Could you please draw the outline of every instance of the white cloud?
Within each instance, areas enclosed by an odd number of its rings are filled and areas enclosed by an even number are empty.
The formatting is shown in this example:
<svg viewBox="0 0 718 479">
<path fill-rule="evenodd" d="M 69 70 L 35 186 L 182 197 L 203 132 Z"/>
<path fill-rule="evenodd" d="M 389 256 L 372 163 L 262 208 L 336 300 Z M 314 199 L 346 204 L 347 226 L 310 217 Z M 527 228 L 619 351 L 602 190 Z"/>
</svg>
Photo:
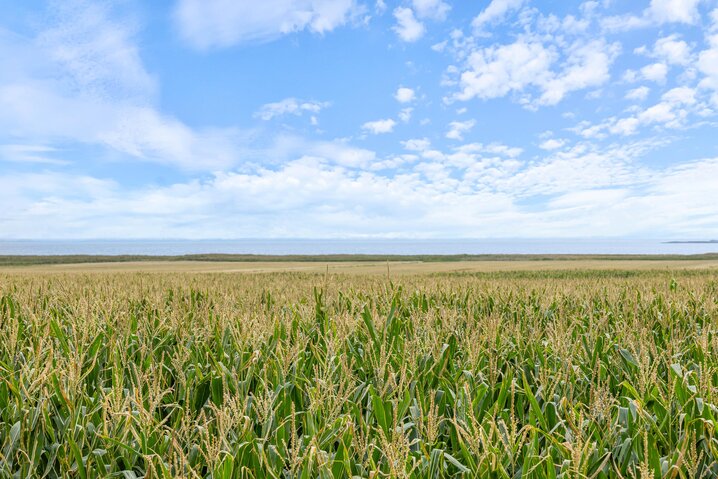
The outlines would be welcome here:
<svg viewBox="0 0 718 479">
<path fill-rule="evenodd" d="M 175 11 L 175 19 L 182 36 L 192 45 L 197 48 L 224 47 L 247 43 L 270 41 L 284 35 L 305 30 L 319 34 L 327 33 L 347 23 L 358 8 L 353 0 L 266 0 L 259 2 L 252 0 L 180 0 Z"/>
<path fill-rule="evenodd" d="M 655 63 L 643 67 L 640 71 L 641 75 L 647 80 L 660 83 L 664 83 L 665 82 L 668 69 L 666 65 L 662 63 Z"/>
<path fill-rule="evenodd" d="M 397 22 L 392 28 L 402 41 L 409 42 L 414 42 L 423 37 L 426 31 L 426 26 L 418 19 L 430 19 L 438 21 L 443 21 L 451 8 L 449 4 L 441 0 L 412 0 L 412 5 L 413 9 L 408 7 L 398 7 L 394 9 L 393 14 Z"/>
<path fill-rule="evenodd" d="M 631 185 L 639 185 L 650 177 L 650 173 L 646 168 L 635 164 L 635 159 L 645 154 L 656 147 L 655 143 L 647 142 L 636 142 L 602 148 L 586 143 L 579 143 L 570 148 L 555 151 L 545 158 L 531 164 L 507 177 L 501 184 L 501 191 L 516 191 L 521 196 L 563 194 L 599 188 L 620 187 Z"/>
<path fill-rule="evenodd" d="M 695 24 L 699 19 L 698 5 L 702 0 L 651 0 L 648 11 L 648 15 L 660 24 L 665 23 L 674 22 L 690 24 Z"/>
<path fill-rule="evenodd" d="M 713 34 L 708 37 L 709 48 L 702 51 L 698 54 L 697 68 L 705 75 L 705 79 L 702 81 L 702 85 L 706 87 L 718 90 L 718 34 Z"/>
<path fill-rule="evenodd" d="M 460 76 L 461 91 L 454 96 L 460 100 L 467 100 L 477 97 L 484 99 L 501 97 L 513 90 L 523 90 L 527 85 L 544 83 L 549 75 L 549 69 L 554 59 L 555 54 L 545 48 L 541 43 L 520 40 L 512 44 L 495 46 L 477 50 L 470 55 L 467 61 L 468 68 Z"/>
<path fill-rule="evenodd" d="M 609 126 L 609 129 L 612 133 L 619 134 L 626 136 L 635 134 L 641 123 L 639 119 L 635 117 L 629 117 L 627 118 L 623 118 L 617 121 L 612 125 Z"/>
<path fill-rule="evenodd" d="M 525 0 L 492 0 L 490 4 L 477 16 L 473 19 L 472 24 L 473 28 L 481 29 L 484 25 L 498 21 L 504 18 L 505 15 L 510 12 L 519 9 L 523 4 Z"/>
<path fill-rule="evenodd" d="M 56 81 L 40 81 L 29 78 L 24 78 L 18 82 L 0 85 L 0 127 L 25 141 L 45 143 L 54 138 L 66 138 L 86 142 L 95 141 L 98 129 L 113 123 L 119 112 L 112 105 L 100 100 L 76 95 L 62 91 L 62 86 Z M 73 115 L 67 115 L 71 110 Z"/>
<path fill-rule="evenodd" d="M 300 115 L 305 112 L 316 113 L 320 112 L 323 108 L 327 107 L 328 103 L 324 102 L 306 101 L 294 98 L 287 98 L 278 102 L 268 103 L 261 106 L 259 110 L 255 113 L 255 117 L 261 118 L 263 120 L 268 121 L 275 117 L 282 116 L 287 114 Z"/>
<path fill-rule="evenodd" d="M 398 102 L 403 103 L 407 103 L 412 102 L 415 98 L 415 92 L 413 89 L 405 87 L 401 87 L 397 89 L 394 97 Z"/>
<path fill-rule="evenodd" d="M 650 92 L 650 88 L 645 86 L 641 86 L 634 89 L 628 91 L 625 96 L 626 99 L 633 100 L 641 101 L 645 100 Z"/>
<path fill-rule="evenodd" d="M 299 139 L 299 143 L 293 151 L 287 152 L 285 161 L 292 161 L 303 156 L 308 157 L 312 157 L 325 163 L 339 165 L 343 167 L 356 168 L 368 168 L 370 164 L 376 160 L 376 153 L 370 150 L 354 147 L 344 140 L 313 142 Z"/>
<path fill-rule="evenodd" d="M 239 147 L 245 139 L 239 130 L 228 128 L 191 128 L 175 118 L 160 113 L 152 107 L 141 104 L 125 104 L 115 101 L 93 99 L 82 95 L 66 95 L 55 83 L 43 84 L 30 82 L 23 86 L 19 85 L 0 86 L 0 126 L 26 141 L 53 142 L 69 142 L 102 146 L 144 161 L 149 161 L 191 170 L 204 170 L 230 166 L 239 161 Z"/>
<path fill-rule="evenodd" d="M 417 16 L 420 18 L 428 18 L 443 21 L 451 8 L 449 4 L 441 0 L 412 0 L 412 4 Z"/>
<path fill-rule="evenodd" d="M 355 173 L 308 158 L 303 158 L 274 169 L 261 169 L 240 173 L 217 173 L 207 180 L 181 183 L 162 188 L 121 191 L 114 185 L 90 178 L 59 177 L 48 175 L 31 178 L 12 178 L 46 185 L 41 191 L 16 188 L 11 194 L 7 188 L 0 195 L 13 196 L 16 213 L 0 212 L 0 221 L 12 227 L 12 235 L 26 238 L 39 230 L 29 222 L 43 225 L 43 234 L 53 237 L 204 237 L 209 230 L 216 237 L 284 236 L 290 234 L 296 237 L 351 235 L 402 235 L 422 224 L 432 224 L 437 231 L 461 231 L 458 220 L 468 214 L 475 218 L 513 208 L 504 195 L 476 192 L 457 193 L 440 182 L 423 181 L 416 174 L 391 178 L 368 172 Z M 85 192 L 70 199 L 65 197 L 60 188 Z M 9 183 L 8 178 L 0 176 L 0 191 Z M 108 222 L 97 218 L 113 218 Z"/>
<path fill-rule="evenodd" d="M 448 44 L 448 39 L 443 41 L 435 44 L 431 46 L 431 49 L 436 52 L 443 52 L 446 48 Z"/>
<path fill-rule="evenodd" d="M 560 139 L 547 139 L 539 145 L 540 148 L 546 150 L 554 150 L 562 147 L 565 143 L 565 141 Z"/>
<path fill-rule="evenodd" d="M 687 87 L 676 87 L 662 94 L 662 100 L 672 104 L 692 105 L 696 103 L 696 92 L 693 88 Z"/>
<path fill-rule="evenodd" d="M 78 2 L 67 1 L 56 5 L 54 19 L 56 24 L 40 34 L 37 42 L 45 51 L 51 60 L 60 66 L 77 89 L 98 97 L 114 96 L 146 98 L 154 93 L 156 86 L 155 78 L 146 70 L 140 57 L 139 49 L 134 40 L 136 28 L 131 22 L 112 19 L 113 13 L 107 4 Z"/>
<path fill-rule="evenodd" d="M 460 74 L 459 81 L 461 91 L 453 95 L 453 99 L 468 100 L 475 97 L 486 99 L 501 97 L 513 91 L 522 92 L 533 85 L 541 94 L 536 102 L 526 96 L 521 100 L 526 104 L 553 105 L 559 103 L 569 92 L 602 85 L 610 78 L 610 67 L 619 52 L 619 44 L 607 44 L 601 40 L 596 40 L 586 43 L 577 41 L 562 51 L 565 58 L 557 72 L 551 68 L 560 56 L 556 49 L 538 41 L 521 38 L 514 43 L 477 49 L 470 54 L 466 62 L 466 69 Z"/>
<path fill-rule="evenodd" d="M 651 0 L 649 7 L 644 10 L 642 15 L 638 16 L 630 14 L 619 16 L 607 17 L 602 20 L 603 27 L 611 31 L 620 31 L 646 27 L 652 25 L 659 25 L 671 23 L 696 24 L 700 18 L 698 7 L 702 0 Z"/>
<path fill-rule="evenodd" d="M 108 129 L 97 131 L 97 140 L 118 151 L 143 160 L 172 165 L 189 170 L 207 170 L 228 168 L 238 163 L 243 138 L 240 132 L 232 128 L 219 129 L 209 128 L 201 130 L 195 130 L 174 118 L 162 115 L 152 108 L 140 107 L 123 108 L 115 122 Z"/>
<path fill-rule="evenodd" d="M 696 97 L 696 90 L 689 87 L 676 87 L 663 94 L 660 102 L 644 109 L 633 109 L 634 115 L 622 118 L 613 117 L 601 123 L 592 125 L 586 122 L 578 126 L 575 131 L 585 138 L 600 138 L 605 136 L 605 132 L 626 136 L 636 134 L 641 126 L 656 126 L 664 128 L 681 128 L 685 127 L 690 114 L 698 104 Z"/>
<path fill-rule="evenodd" d="M 379 134 L 383 134 L 392 132 L 396 124 L 396 121 L 392 119 L 383 119 L 379 120 L 366 122 L 362 125 L 362 129 L 374 135 Z"/>
<path fill-rule="evenodd" d="M 574 237 L 576 230 L 587 236 L 690 235 L 701 236 L 718 231 L 718 204 L 705 200 L 713 196 L 718 175 L 718 159 L 710 158 L 654 170 L 634 165 L 635 158 L 647 152 L 647 145 L 635 142 L 604 151 L 574 147 L 528 165 L 505 157 L 487 157 L 477 152 L 488 145 L 461 148 L 442 154 L 435 163 L 418 162 L 411 158 L 399 159 L 412 168 L 410 173 L 390 177 L 375 172 L 350 170 L 307 156 L 271 169 L 259 167 L 240 172 L 215 173 L 203 180 L 191 180 L 157 188 L 123 188 L 114 181 L 90 176 L 49 173 L 0 175 L 0 202 L 14 206 L 0 212 L 0 220 L 11 238 L 161 238 L 165 237 L 206 238 L 209 230 L 214 238 L 261 237 L 327 237 L 354 236 L 501 237 L 521 235 L 528 237 Z M 534 195 L 551 195 L 536 209 Z"/>
<path fill-rule="evenodd" d="M 19 163 L 54 165 L 66 165 L 70 162 L 55 158 L 54 155 L 58 152 L 57 148 L 41 145 L 9 144 L 0 144 L 0 161 Z"/>
<path fill-rule="evenodd" d="M 66 144 L 99 146 L 110 151 L 103 156 L 113 155 L 128 159 L 122 155 L 190 170 L 205 170 L 231 166 L 238 161 L 243 134 L 232 128 L 191 128 L 176 118 L 159 113 L 154 106 L 155 83 L 141 62 L 133 25 L 119 17 L 109 18 L 112 12 L 96 3 L 65 2 L 57 4 L 52 18 L 53 24 L 39 33 L 36 39 L 16 43 L 10 38 L 2 38 L 5 44 L 0 44 L 0 63 L 10 66 L 11 77 L 4 79 L 0 76 L 0 128 L 21 143 L 53 147 Z"/>
<path fill-rule="evenodd" d="M 37 39 L 0 34 L 0 162 L 0 204 L 13 206 L 0 212 L 2 229 L 17 237 L 202 237 L 208 231 L 218 237 L 281 236 L 425 235 L 465 237 L 515 235 L 517 223 L 529 236 L 623 235 L 718 232 L 718 207 L 711 200 L 718 171 L 717 158 L 670 165 L 645 158 L 650 149 L 664 144 L 667 129 L 692 127 L 691 115 L 709 115 L 710 96 L 718 86 L 718 37 L 708 30 L 703 51 L 672 34 L 639 51 L 658 65 L 635 73 L 635 81 L 648 77 L 671 86 L 654 85 L 649 105 L 633 105 L 605 121 L 583 122 L 574 131 L 589 138 L 655 132 L 656 137 L 614 138 L 604 142 L 575 141 L 543 135 L 527 155 L 516 145 L 459 142 L 476 124 L 474 120 L 450 122 L 445 133 L 452 146 L 442 150 L 440 136 L 433 146 L 417 126 L 409 139 L 379 152 L 353 146 L 349 140 L 324 140 L 274 133 L 262 137 L 265 125 L 251 131 L 191 124 L 160 110 L 156 79 L 142 62 L 133 22 L 107 16 L 107 7 L 95 2 L 78 11 L 79 23 L 65 16 Z M 479 31 L 474 36 L 452 33 L 444 49 L 454 57 L 456 100 L 510 96 L 525 107 L 558 103 L 574 91 L 607 85 L 618 47 L 585 28 L 585 18 L 551 19 L 529 8 L 521 10 L 515 31 L 506 32 L 510 43 L 490 45 Z M 185 177 L 167 186 L 128 186 L 100 176 L 51 172 L 65 166 L 63 159 L 74 158 L 75 148 L 81 157 L 91 150 L 92 159 L 67 170 L 112 171 L 93 162 L 144 160 L 175 168 L 169 178 Z M 303 114 L 314 122 L 325 103 L 289 98 L 262 106 L 255 115 L 261 119 Z M 398 116 L 365 123 L 362 130 L 375 134 L 393 132 L 399 121 L 409 121 L 414 94 L 399 106 Z M 572 109 L 574 114 L 604 115 L 627 104 L 608 101 L 595 107 Z M 446 15 L 421 11 L 421 5 L 439 5 L 445 2 L 404 2 L 415 21 Z M 303 20 L 256 42 L 296 30 L 326 31 L 312 20 Z M 519 117 L 516 121 L 516 144 L 536 138 Z M 648 100 L 649 87 L 634 83 L 626 99 Z M 534 120 L 540 130 L 562 128 L 536 113 Z M 227 41 L 214 39 L 198 47 L 248 42 L 245 36 Z M 669 77 L 676 65 L 686 67 L 677 81 Z M 484 122 L 497 110 L 478 106 Z M 421 109 L 424 124 L 433 100 L 429 97 Z M 483 23 L 487 25 L 507 16 L 509 8 Z M 311 9 L 320 9 L 319 2 L 307 2 Z M 445 114 L 456 108 L 439 104 Z M 35 173 L 7 173 L 33 169 Z"/>
<path fill-rule="evenodd" d="M 407 150 L 412 151 L 423 151 L 428 149 L 431 145 L 430 141 L 426 138 L 419 138 L 417 139 L 412 139 L 401 142 L 402 146 Z"/>
<path fill-rule="evenodd" d="M 634 83 L 640 80 L 640 77 L 638 72 L 632 69 L 627 69 L 624 73 L 622 79 L 626 82 L 630 83 Z"/>
<path fill-rule="evenodd" d="M 408 108 L 404 108 L 399 112 L 398 116 L 401 121 L 407 124 L 410 120 L 413 112 L 413 108 L 411 107 L 406 107 Z"/>
<path fill-rule="evenodd" d="M 475 120 L 468 120 L 463 122 L 459 121 L 453 121 L 449 123 L 449 129 L 445 136 L 446 138 L 450 139 L 459 140 L 463 140 L 463 134 L 468 131 L 472 129 L 475 125 Z"/>
<path fill-rule="evenodd" d="M 691 48 L 685 41 L 679 39 L 678 34 L 674 34 L 667 37 L 664 37 L 657 40 L 654 46 L 653 51 L 654 56 L 663 60 L 670 64 L 681 65 L 685 66 L 691 62 L 692 53 Z"/>
<path fill-rule="evenodd" d="M 393 28 L 400 39 L 406 42 L 415 42 L 423 36 L 425 32 L 425 27 L 421 22 L 417 20 L 412 9 L 404 7 L 397 7 L 394 11 L 394 16 L 397 20 L 397 24 Z"/>
<path fill-rule="evenodd" d="M 672 121 L 676 118 L 671 105 L 667 103 L 659 103 L 654 105 L 639 113 L 638 118 L 640 122 L 645 124 L 656 123 L 666 123 Z"/>
<path fill-rule="evenodd" d="M 553 105 L 561 101 L 567 93 L 585 88 L 598 86 L 606 82 L 610 77 L 610 67 L 618 54 L 619 48 L 617 44 L 606 45 L 603 41 L 598 40 L 585 44 L 579 44 L 571 48 L 563 70 L 554 77 L 541 85 L 543 91 L 539 103 Z"/>
</svg>

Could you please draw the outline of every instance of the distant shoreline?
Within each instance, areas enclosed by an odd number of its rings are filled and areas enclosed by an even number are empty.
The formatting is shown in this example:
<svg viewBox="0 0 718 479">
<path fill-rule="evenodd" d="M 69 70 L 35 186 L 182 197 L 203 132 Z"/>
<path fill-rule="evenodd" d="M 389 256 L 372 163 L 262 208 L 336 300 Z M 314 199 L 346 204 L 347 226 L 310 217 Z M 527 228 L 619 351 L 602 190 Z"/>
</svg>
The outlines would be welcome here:
<svg viewBox="0 0 718 479">
<path fill-rule="evenodd" d="M 718 244 L 718 240 L 686 240 L 684 241 L 677 240 L 673 241 L 669 241 L 663 243 L 665 244 Z"/>
<path fill-rule="evenodd" d="M 495 239 L 336 239 L 249 239 L 227 240 L 0 240 L 0 256 L 72 256 L 81 257 L 96 256 L 169 257 L 180 258 L 186 255 L 231 255 L 249 260 L 259 257 L 299 257 L 303 261 L 316 257 L 322 258 L 339 256 L 342 260 L 358 254 L 362 260 L 378 257 L 382 260 L 393 257 L 440 257 L 442 261 L 469 257 L 486 258 L 519 255 L 549 256 L 558 255 L 692 255 L 708 253 L 718 253 L 718 242 L 693 242 L 679 243 L 685 238 L 641 239 L 532 239 L 499 238 Z"/>
<path fill-rule="evenodd" d="M 415 255 L 345 254 L 309 255 L 266 255 L 244 254 L 199 254 L 177 255 L 0 255 L 0 266 L 15 266 L 94 263 L 152 262 L 309 262 L 337 263 L 342 262 L 453 262 L 476 261 L 523 261 L 596 260 L 607 261 L 630 260 L 642 261 L 649 260 L 709 260 L 718 259 L 718 253 L 702 253 L 700 254 L 469 254 L 447 255 Z"/>
</svg>

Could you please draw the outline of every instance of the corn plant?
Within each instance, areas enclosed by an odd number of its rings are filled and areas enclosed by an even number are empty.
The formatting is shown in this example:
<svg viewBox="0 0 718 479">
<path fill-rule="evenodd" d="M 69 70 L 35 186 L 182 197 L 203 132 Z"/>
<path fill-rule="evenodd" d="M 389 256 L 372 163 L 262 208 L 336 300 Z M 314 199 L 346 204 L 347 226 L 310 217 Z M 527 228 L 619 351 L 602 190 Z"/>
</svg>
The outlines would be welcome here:
<svg viewBox="0 0 718 479">
<path fill-rule="evenodd" d="M 718 478 L 718 276 L 708 271 L 584 271 L 386 276 L 282 273 L 264 274 L 157 274 L 143 273 L 5 274 L 0 276 L 0 477 L 245 478 L 436 478 L 443 477 L 534 478 Z"/>
</svg>

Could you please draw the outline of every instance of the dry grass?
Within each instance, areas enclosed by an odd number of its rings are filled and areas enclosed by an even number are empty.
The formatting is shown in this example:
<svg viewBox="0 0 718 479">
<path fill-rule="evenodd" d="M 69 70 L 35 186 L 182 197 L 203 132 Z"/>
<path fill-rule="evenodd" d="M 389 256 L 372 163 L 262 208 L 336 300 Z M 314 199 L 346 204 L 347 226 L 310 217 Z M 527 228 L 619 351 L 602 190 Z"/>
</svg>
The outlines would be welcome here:
<svg viewBox="0 0 718 479">
<path fill-rule="evenodd" d="M 0 266 L 0 272 L 17 273 L 21 272 L 42 273 L 71 272 L 159 272 L 206 273 L 214 272 L 233 273 L 260 273 L 289 272 L 322 273 L 328 272 L 339 274 L 374 274 L 387 275 L 387 265 L 391 274 L 422 274 L 426 273 L 520 271 L 591 270 L 669 270 L 692 269 L 718 269 L 718 259 L 696 260 L 613 260 L 579 259 L 542 261 L 530 260 L 490 261 L 424 262 L 413 261 L 401 262 L 333 262 L 329 263 L 311 262 L 230 262 L 208 261 L 175 261 L 171 262 L 155 261 L 104 263 L 88 263 L 22 266 Z"/>
</svg>

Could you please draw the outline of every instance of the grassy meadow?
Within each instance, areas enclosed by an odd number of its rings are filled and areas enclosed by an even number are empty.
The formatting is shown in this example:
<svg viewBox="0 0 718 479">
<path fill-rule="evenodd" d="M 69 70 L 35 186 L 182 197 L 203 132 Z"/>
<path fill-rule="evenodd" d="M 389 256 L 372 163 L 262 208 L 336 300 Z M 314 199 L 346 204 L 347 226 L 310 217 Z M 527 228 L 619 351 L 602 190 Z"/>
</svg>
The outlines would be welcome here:
<svg viewBox="0 0 718 479">
<path fill-rule="evenodd" d="M 230 272 L 39 269 L 6 269 L 0 272 L 0 478 L 48 477 L 191 478 L 438 478 L 442 477 L 533 478 L 693 478 L 718 476 L 718 272 L 712 267 L 579 269 L 564 267 L 547 270 L 401 270 L 395 274 L 379 263 L 371 273 L 314 266 L 315 270 Z"/>
</svg>

